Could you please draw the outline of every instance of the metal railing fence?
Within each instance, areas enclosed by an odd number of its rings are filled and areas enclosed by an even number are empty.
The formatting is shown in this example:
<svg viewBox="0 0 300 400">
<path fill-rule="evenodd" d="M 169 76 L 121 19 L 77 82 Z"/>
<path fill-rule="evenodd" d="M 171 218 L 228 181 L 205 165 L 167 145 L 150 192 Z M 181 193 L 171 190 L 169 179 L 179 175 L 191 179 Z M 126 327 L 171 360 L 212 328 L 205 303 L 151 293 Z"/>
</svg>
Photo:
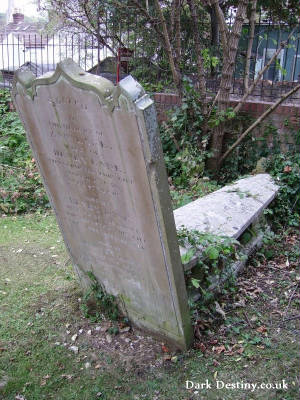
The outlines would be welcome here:
<svg viewBox="0 0 300 400">
<path fill-rule="evenodd" d="M 28 33 L 7 32 L 3 31 L 0 35 L 0 88 L 10 88 L 15 70 L 22 68 L 28 68 L 37 76 L 54 70 L 57 63 L 63 59 L 70 57 L 86 71 L 103 75 L 115 82 L 117 66 L 117 60 L 113 53 L 106 47 L 99 47 L 95 38 L 89 35 L 81 33 L 47 35 Z M 297 29 L 289 41 L 289 45 L 281 50 L 276 60 L 264 74 L 251 97 L 260 98 L 266 101 L 272 101 L 300 81 L 300 29 Z M 259 13 L 259 19 L 255 29 L 255 37 L 252 50 L 250 68 L 250 80 L 254 80 L 260 70 L 264 67 L 279 47 L 282 40 L 286 40 L 290 32 L 288 27 L 281 28 L 263 19 Z M 153 69 L 154 81 L 160 81 L 160 69 L 157 62 L 158 58 L 156 54 L 150 54 L 147 45 L 147 38 L 139 37 L 125 20 L 119 27 L 119 38 L 122 38 L 122 43 L 133 51 L 133 66 L 142 65 L 147 58 L 149 67 Z M 250 27 L 245 23 L 235 64 L 235 73 L 231 91 L 232 97 L 240 97 L 244 91 L 243 82 L 248 38 Z M 219 83 L 219 65 L 214 72 L 214 76 L 207 74 L 207 89 L 212 92 L 217 92 Z M 183 73 L 191 77 L 192 81 L 196 84 L 196 67 L 192 61 Z M 121 43 L 112 41 L 110 46 L 116 54 Z M 149 75 L 145 71 L 145 81 Z M 298 98 L 297 93 L 294 98 Z"/>
</svg>

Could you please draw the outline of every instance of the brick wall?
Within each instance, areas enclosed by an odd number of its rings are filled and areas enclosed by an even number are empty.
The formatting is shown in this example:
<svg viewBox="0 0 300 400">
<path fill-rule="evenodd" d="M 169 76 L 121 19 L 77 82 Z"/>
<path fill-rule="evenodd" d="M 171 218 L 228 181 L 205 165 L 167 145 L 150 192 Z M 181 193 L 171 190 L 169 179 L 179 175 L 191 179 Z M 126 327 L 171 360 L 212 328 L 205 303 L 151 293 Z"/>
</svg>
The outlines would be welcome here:
<svg viewBox="0 0 300 400">
<path fill-rule="evenodd" d="M 254 135 L 258 137 L 262 136 L 265 126 L 271 123 L 278 129 L 279 136 L 279 140 L 282 150 L 285 151 L 292 149 L 295 145 L 294 134 L 296 130 L 300 129 L 300 100 L 298 104 L 291 103 L 283 104 L 277 107 L 277 109 L 267 117 L 259 127 L 254 130 Z M 152 96 L 156 106 L 158 121 L 161 122 L 167 120 L 167 111 L 179 105 L 180 105 L 180 100 L 177 94 L 156 93 Z M 240 112 L 245 112 L 254 118 L 257 118 L 265 112 L 273 103 L 262 101 L 252 101 L 252 100 L 244 103 Z M 237 100 L 233 99 L 232 98 L 231 105 L 233 107 L 237 104 Z"/>
<path fill-rule="evenodd" d="M 180 99 L 178 95 L 177 94 L 159 93 L 154 93 L 152 97 L 155 103 L 157 113 L 158 121 L 161 122 L 166 121 L 168 117 L 167 116 L 167 111 L 172 109 L 179 105 L 180 105 Z"/>
</svg>

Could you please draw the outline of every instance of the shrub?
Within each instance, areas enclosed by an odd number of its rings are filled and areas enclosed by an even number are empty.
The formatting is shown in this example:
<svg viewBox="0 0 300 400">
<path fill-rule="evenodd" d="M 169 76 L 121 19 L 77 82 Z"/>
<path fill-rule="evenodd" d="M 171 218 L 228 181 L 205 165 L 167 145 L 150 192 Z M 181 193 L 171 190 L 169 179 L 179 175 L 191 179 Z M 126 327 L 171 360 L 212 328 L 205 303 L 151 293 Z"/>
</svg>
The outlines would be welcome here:
<svg viewBox="0 0 300 400">
<path fill-rule="evenodd" d="M 9 110 L 9 105 L 11 100 L 9 91 L 1 89 L 0 94 L 0 175 L 1 179 L 0 198 L 0 207 L 5 214 L 18 213 L 36 210 L 40 208 L 49 207 L 49 203 L 43 186 L 28 144 L 24 130 L 17 113 Z"/>
<path fill-rule="evenodd" d="M 299 184 L 300 180 L 300 160 L 298 154 L 287 153 L 285 154 L 277 154 L 267 160 L 267 170 L 273 177 L 278 185 L 279 184 L 280 188 L 279 192 L 275 200 L 272 204 L 270 210 L 273 217 L 272 220 L 277 227 L 282 226 L 299 226 L 300 188 Z"/>
</svg>

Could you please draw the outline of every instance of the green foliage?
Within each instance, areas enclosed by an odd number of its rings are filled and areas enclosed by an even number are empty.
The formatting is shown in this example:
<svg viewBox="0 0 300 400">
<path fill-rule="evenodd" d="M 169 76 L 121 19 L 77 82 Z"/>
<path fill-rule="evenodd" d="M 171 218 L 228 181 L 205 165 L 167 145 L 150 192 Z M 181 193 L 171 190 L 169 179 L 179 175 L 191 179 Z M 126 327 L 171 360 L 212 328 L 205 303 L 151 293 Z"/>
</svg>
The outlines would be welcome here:
<svg viewBox="0 0 300 400">
<path fill-rule="evenodd" d="M 189 249 L 186 253 L 181 256 L 181 260 L 183 264 L 187 263 L 192 259 L 195 254 L 195 249 Z"/>
<path fill-rule="evenodd" d="M 202 55 L 204 63 L 204 67 L 206 71 L 210 71 L 211 68 L 216 68 L 219 63 L 219 58 L 211 55 L 211 50 L 208 48 L 202 50 Z"/>
<path fill-rule="evenodd" d="M 251 173 L 255 168 L 258 161 L 263 157 L 267 158 L 272 154 L 279 153 L 280 149 L 277 130 L 273 125 L 269 124 L 264 128 L 263 135 L 260 137 L 248 135 L 240 144 L 225 160 L 219 172 L 219 182 L 224 184 L 240 178 L 242 176 Z M 230 146 L 235 141 L 238 134 L 243 131 L 245 126 L 249 126 L 253 119 L 246 114 L 239 116 L 233 121 L 227 134 L 226 146 Z"/>
<path fill-rule="evenodd" d="M 93 273 L 89 271 L 87 274 L 91 282 L 90 288 L 84 296 L 83 300 L 81 304 L 81 309 L 83 313 L 86 318 L 90 318 L 94 322 L 100 322 L 105 314 L 109 319 L 114 321 L 118 320 L 120 316 L 118 307 L 118 303 L 116 297 L 112 295 L 107 293 L 104 288 L 100 285 Z"/>
<path fill-rule="evenodd" d="M 130 67 L 129 65 L 130 74 L 142 85 L 146 92 L 150 93 L 159 92 L 165 92 L 169 89 L 174 92 L 173 84 L 170 73 L 168 64 L 165 59 L 161 59 L 160 62 L 155 64 L 144 57 L 136 57 L 130 61 Z"/>
<path fill-rule="evenodd" d="M 172 184 L 170 187 L 170 192 L 174 209 L 182 206 L 196 199 L 204 196 L 218 189 L 219 187 L 215 181 L 213 181 L 206 177 L 197 180 L 196 184 L 191 186 L 187 186 L 181 189 L 176 187 Z M 172 177 L 169 178 L 170 183 L 172 183 Z"/>
<path fill-rule="evenodd" d="M 251 135 L 247 136 L 227 158 L 221 168 L 218 181 L 225 184 L 226 183 L 238 179 L 242 176 L 251 173 L 261 173 L 265 171 L 257 170 L 256 169 L 258 161 L 263 158 L 268 159 L 277 154 L 281 153 L 278 130 L 274 125 L 268 123 L 265 127 L 261 136 Z M 228 131 L 226 146 L 230 146 L 236 139 L 236 135 L 237 135 L 253 122 L 253 119 L 246 114 L 242 114 L 233 121 L 230 127 L 230 135 Z"/>
<path fill-rule="evenodd" d="M 167 123 L 163 123 L 161 127 L 161 135 L 163 147 L 168 174 L 172 179 L 173 184 L 178 188 L 183 188 L 195 186 L 204 173 L 205 161 L 210 154 L 206 149 L 208 141 L 208 137 L 202 133 L 203 114 L 202 113 L 202 104 L 196 91 L 193 87 L 190 81 L 186 78 L 184 81 L 184 94 L 181 106 L 169 113 L 169 119 Z"/>
<path fill-rule="evenodd" d="M 293 134 L 295 142 L 294 148 L 290 152 L 282 153 L 280 148 L 279 135 L 277 128 L 271 124 L 265 125 L 262 137 L 250 136 L 239 145 L 225 161 L 221 169 L 218 182 L 223 184 L 233 180 L 238 179 L 242 176 L 250 173 L 254 174 L 267 172 L 271 174 L 275 181 L 280 187 L 280 191 L 272 203 L 271 208 L 265 211 L 269 214 L 272 223 L 277 227 L 284 225 L 299 226 L 300 186 L 299 188 L 300 172 L 300 161 L 297 149 L 300 143 L 300 130 L 293 132 L 288 121 L 285 121 L 286 128 L 290 128 Z M 233 137 L 229 143 L 234 141 Z M 232 127 L 237 130 L 237 126 Z M 241 119 L 238 123 L 242 123 Z"/>
<path fill-rule="evenodd" d="M 189 231 L 185 227 L 177 231 L 178 240 L 180 245 L 189 249 L 187 253 L 183 257 L 182 262 L 188 262 L 198 251 L 198 261 L 197 265 L 194 269 L 193 276 L 190 276 L 190 285 L 201 290 L 203 301 L 207 302 L 213 299 L 213 294 L 208 290 L 210 285 L 214 282 L 219 280 L 224 272 L 228 273 L 228 266 L 241 257 L 238 252 L 239 242 L 236 240 L 227 236 L 215 235 L 208 233 L 204 233 L 194 230 Z M 233 283 L 229 281 L 229 286 Z"/>
<path fill-rule="evenodd" d="M 267 161 L 267 171 L 272 175 L 276 182 L 280 187 L 279 193 L 271 206 L 270 210 L 272 214 L 272 222 L 278 227 L 283 225 L 298 226 L 299 224 L 300 196 L 300 188 L 299 184 L 300 180 L 300 160 L 298 154 L 287 153 L 285 154 L 276 154 Z"/>
<path fill-rule="evenodd" d="M 236 116 L 235 111 L 234 113 L 233 108 L 229 107 L 229 108 L 223 111 L 219 111 L 215 108 L 212 113 L 208 123 L 211 128 L 215 127 L 227 121 L 234 119 Z"/>
<path fill-rule="evenodd" d="M 7 90 L 0 90 L 0 175 L 1 179 L 0 198 L 0 208 L 7 214 L 24 212 L 35 210 L 49 206 L 48 200 L 28 144 L 23 127 L 16 112 L 9 111 L 10 95 Z"/>
</svg>

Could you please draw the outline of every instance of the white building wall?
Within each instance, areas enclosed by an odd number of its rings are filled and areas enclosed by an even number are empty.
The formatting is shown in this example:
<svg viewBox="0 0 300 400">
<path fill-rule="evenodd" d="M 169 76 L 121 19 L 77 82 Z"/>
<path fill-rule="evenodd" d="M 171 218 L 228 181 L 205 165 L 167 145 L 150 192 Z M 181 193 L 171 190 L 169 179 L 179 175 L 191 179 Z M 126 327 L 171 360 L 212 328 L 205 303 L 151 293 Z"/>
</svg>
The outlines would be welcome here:
<svg viewBox="0 0 300 400">
<path fill-rule="evenodd" d="M 10 33 L 0 44 L 0 69 L 13 71 L 17 69 L 26 62 L 34 63 L 40 66 L 43 65 L 49 65 L 55 69 L 55 65 L 60 61 L 66 58 L 71 58 L 84 69 L 88 70 L 97 64 L 98 54 L 98 49 L 85 49 L 83 45 L 79 47 L 73 40 L 73 51 L 72 48 L 72 42 L 70 38 L 66 40 L 65 38 L 56 36 L 48 38 L 48 44 L 40 48 L 33 47 L 29 48 L 24 45 L 23 35 L 22 34 L 18 37 L 14 34 Z M 110 51 L 106 49 L 100 49 L 100 60 L 112 55 Z M 30 41 L 34 47 L 35 42 L 35 36 L 31 34 Z M 40 40 L 37 34 L 36 39 L 36 43 Z"/>
</svg>

